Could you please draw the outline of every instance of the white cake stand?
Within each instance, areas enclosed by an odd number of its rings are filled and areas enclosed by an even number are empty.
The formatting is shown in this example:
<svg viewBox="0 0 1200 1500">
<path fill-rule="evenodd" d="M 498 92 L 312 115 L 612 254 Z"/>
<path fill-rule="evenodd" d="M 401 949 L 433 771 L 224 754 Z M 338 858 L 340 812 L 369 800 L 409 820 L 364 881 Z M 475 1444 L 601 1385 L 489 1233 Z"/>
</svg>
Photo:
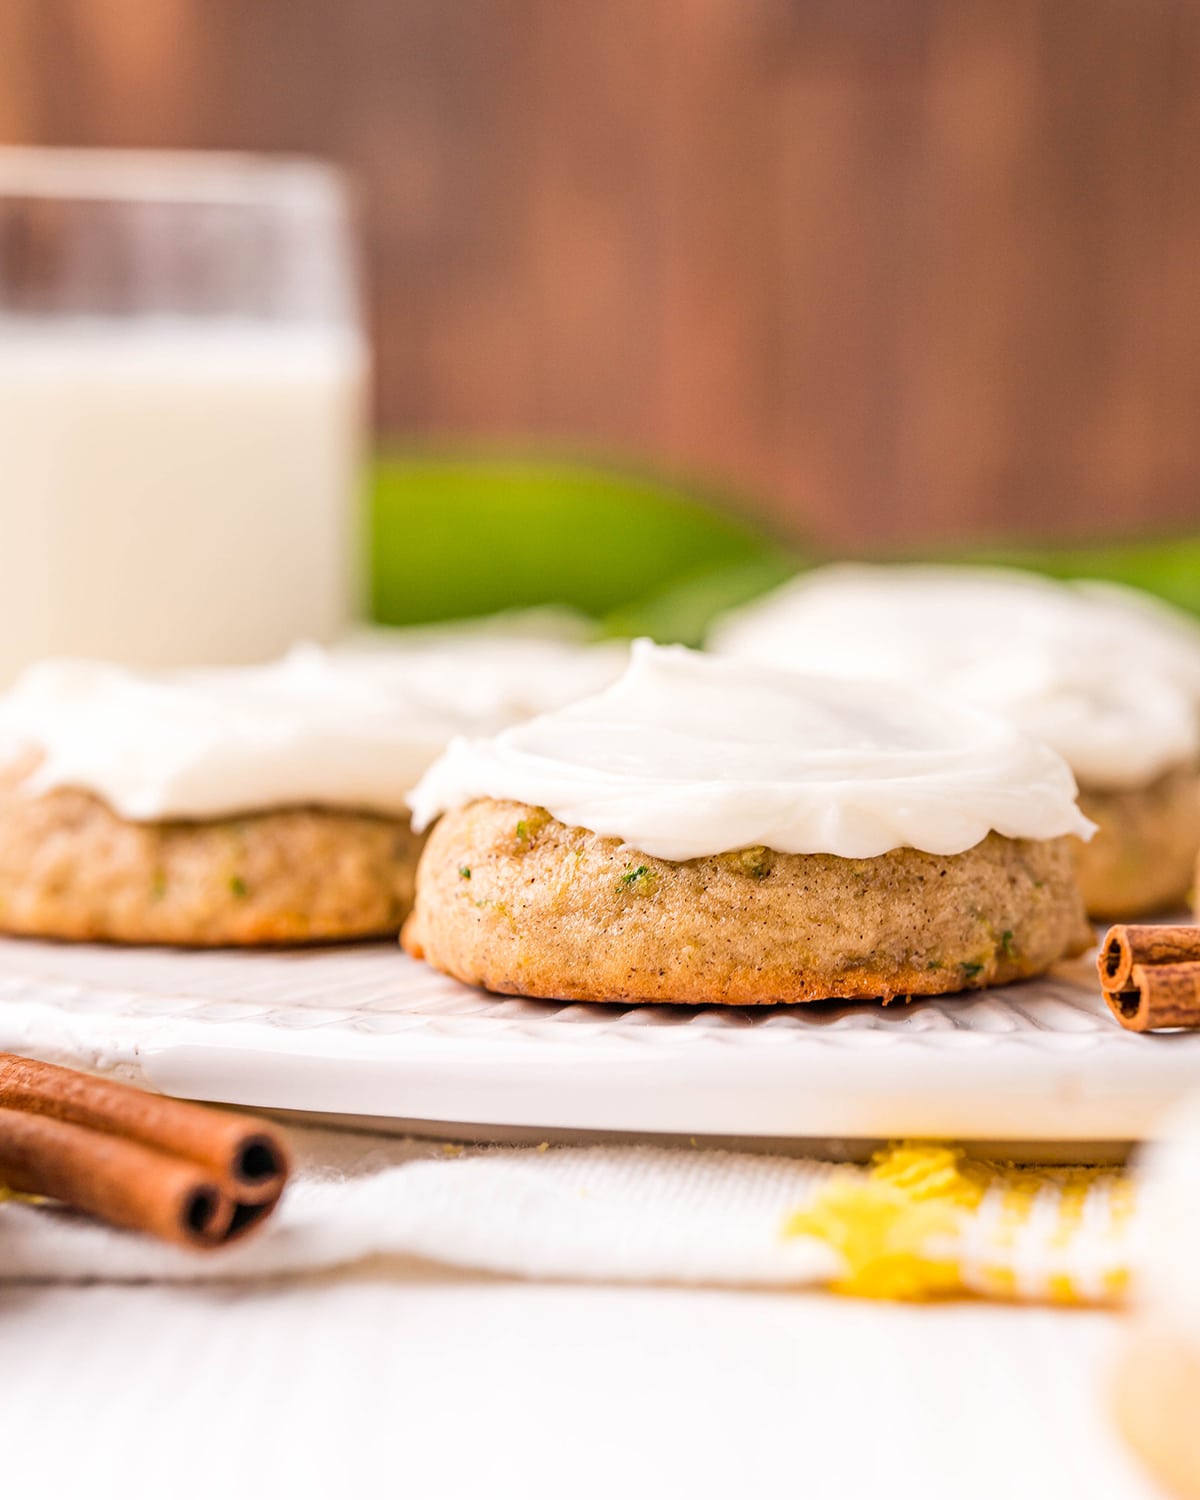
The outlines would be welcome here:
<svg viewBox="0 0 1200 1500">
<path fill-rule="evenodd" d="M 1165 1108 L 1200 1083 L 1200 1034 L 1134 1035 L 1119 1029 L 1102 1004 L 1090 958 L 1061 967 L 1047 978 L 965 998 L 910 1003 L 751 1009 L 566 1004 L 498 997 L 451 981 L 382 944 L 307 951 L 198 953 L 0 941 L 0 1047 L 119 1076 L 167 1093 L 252 1107 L 481 1137 L 593 1132 L 799 1143 L 864 1142 L 915 1136 L 1005 1144 L 1022 1156 L 1087 1154 L 1147 1137 Z"/>
</svg>

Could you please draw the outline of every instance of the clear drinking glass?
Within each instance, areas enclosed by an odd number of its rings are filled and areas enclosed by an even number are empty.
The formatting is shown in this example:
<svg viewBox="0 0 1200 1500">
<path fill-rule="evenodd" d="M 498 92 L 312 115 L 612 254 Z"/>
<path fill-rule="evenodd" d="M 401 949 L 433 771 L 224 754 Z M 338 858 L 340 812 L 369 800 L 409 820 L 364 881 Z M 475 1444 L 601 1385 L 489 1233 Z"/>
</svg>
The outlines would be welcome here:
<svg viewBox="0 0 1200 1500">
<path fill-rule="evenodd" d="M 369 361 L 360 318 L 345 185 L 337 171 L 318 163 L 233 156 L 0 148 L 0 685 L 28 662 L 49 654 L 88 655 L 150 665 L 265 659 L 299 638 L 327 639 L 343 627 L 359 603 L 356 535 Z"/>
</svg>

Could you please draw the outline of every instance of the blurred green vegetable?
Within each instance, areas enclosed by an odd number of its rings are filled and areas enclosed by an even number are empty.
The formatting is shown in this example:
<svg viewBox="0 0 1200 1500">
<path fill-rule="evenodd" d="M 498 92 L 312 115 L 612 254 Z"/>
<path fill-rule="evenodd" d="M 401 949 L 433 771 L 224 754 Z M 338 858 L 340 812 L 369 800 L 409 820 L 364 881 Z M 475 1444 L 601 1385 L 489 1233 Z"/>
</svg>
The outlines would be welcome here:
<svg viewBox="0 0 1200 1500">
<path fill-rule="evenodd" d="M 1110 581 L 1142 589 L 1200 617 L 1200 538 L 1133 542 L 1106 546 L 1053 549 L 996 548 L 908 555 L 895 561 L 928 561 L 1015 567 L 1063 579 L 1086 578 Z M 675 641 L 698 646 L 702 643 L 712 620 L 723 611 L 751 601 L 802 569 L 831 559 L 802 558 L 777 547 L 765 546 L 758 556 L 735 566 L 709 570 L 674 581 L 643 600 L 608 613 L 603 624 L 611 634 L 649 635 L 660 641 Z M 865 560 L 885 562 L 893 559 L 875 556 Z"/>
<path fill-rule="evenodd" d="M 607 634 L 617 636 L 648 636 L 663 643 L 678 643 L 698 647 L 703 644 L 710 622 L 725 611 L 747 603 L 786 580 L 806 565 L 797 555 L 778 548 L 767 548 L 758 556 L 736 566 L 706 570 L 675 581 L 642 600 L 609 612 L 602 623 Z"/>
<path fill-rule="evenodd" d="M 757 597 L 803 568 L 827 560 L 788 549 L 727 502 L 653 477 L 569 461 L 385 456 L 374 467 L 369 525 L 372 615 L 383 624 L 414 624 L 550 603 L 566 604 L 601 619 L 606 632 L 700 645 L 714 616 Z M 929 549 L 924 560 L 1019 567 L 1061 578 L 1094 578 L 1135 585 L 1200 617 L 1200 536 L 1094 546 Z"/>
<path fill-rule="evenodd" d="M 1116 582 L 1143 589 L 1193 614 L 1200 615 L 1200 537 L 1125 542 L 1103 546 L 1054 549 L 976 549 L 952 560 L 1024 568 L 1059 578 L 1088 578 Z"/>
<path fill-rule="evenodd" d="M 562 603 L 598 617 L 685 579 L 757 562 L 774 547 L 757 524 L 721 509 L 701 495 L 657 479 L 567 462 L 394 456 L 379 459 L 373 477 L 369 522 L 372 616 L 383 624 L 410 624 L 548 603 Z"/>
</svg>

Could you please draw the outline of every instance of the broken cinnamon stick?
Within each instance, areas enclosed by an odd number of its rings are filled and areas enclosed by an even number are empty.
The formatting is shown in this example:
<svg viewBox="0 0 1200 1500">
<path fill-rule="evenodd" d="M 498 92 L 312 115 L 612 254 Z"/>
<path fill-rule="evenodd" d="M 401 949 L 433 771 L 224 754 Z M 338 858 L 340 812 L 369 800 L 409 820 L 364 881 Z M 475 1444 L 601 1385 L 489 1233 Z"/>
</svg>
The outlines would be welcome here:
<svg viewBox="0 0 1200 1500">
<path fill-rule="evenodd" d="M 0 1182 L 16 1191 L 56 1199 L 124 1227 L 142 1230 L 174 1243 L 209 1249 L 243 1236 L 270 1214 L 281 1195 L 289 1170 L 288 1153 L 278 1133 L 246 1117 L 159 1096 L 93 1076 L 7 1054 L 0 1054 Z"/>
<path fill-rule="evenodd" d="M 1110 928 L 1100 948 L 1097 963 L 1102 989 L 1115 992 L 1124 990 L 1130 980 L 1134 966 L 1183 963 L 1193 961 L 1200 962 L 1200 925 L 1143 925 L 1121 924 Z"/>
<path fill-rule="evenodd" d="M 1127 1029 L 1140 1032 L 1164 1029 L 1200 1029 L 1200 961 L 1176 963 L 1135 964 L 1121 989 L 1104 989 L 1105 999 L 1117 1020 Z"/>
</svg>

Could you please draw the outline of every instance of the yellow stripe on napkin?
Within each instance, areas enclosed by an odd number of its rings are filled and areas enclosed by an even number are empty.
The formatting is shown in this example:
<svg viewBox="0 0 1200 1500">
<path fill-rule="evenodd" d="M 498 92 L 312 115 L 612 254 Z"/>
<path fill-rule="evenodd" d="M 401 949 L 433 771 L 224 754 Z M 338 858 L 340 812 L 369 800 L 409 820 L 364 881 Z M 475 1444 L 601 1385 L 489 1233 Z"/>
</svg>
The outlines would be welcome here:
<svg viewBox="0 0 1200 1500">
<path fill-rule="evenodd" d="M 907 1143 L 887 1148 L 867 1168 L 839 1167 L 807 1205 L 788 1219 L 785 1234 L 818 1238 L 838 1251 L 845 1269 L 832 1288 L 847 1295 L 912 1300 L 966 1293 L 1001 1299 L 1085 1304 L 1110 1303 L 1124 1295 L 1129 1281 L 1129 1242 L 1134 1203 L 1131 1181 L 1120 1168 L 1035 1169 L 969 1159 L 959 1147 Z"/>
</svg>

